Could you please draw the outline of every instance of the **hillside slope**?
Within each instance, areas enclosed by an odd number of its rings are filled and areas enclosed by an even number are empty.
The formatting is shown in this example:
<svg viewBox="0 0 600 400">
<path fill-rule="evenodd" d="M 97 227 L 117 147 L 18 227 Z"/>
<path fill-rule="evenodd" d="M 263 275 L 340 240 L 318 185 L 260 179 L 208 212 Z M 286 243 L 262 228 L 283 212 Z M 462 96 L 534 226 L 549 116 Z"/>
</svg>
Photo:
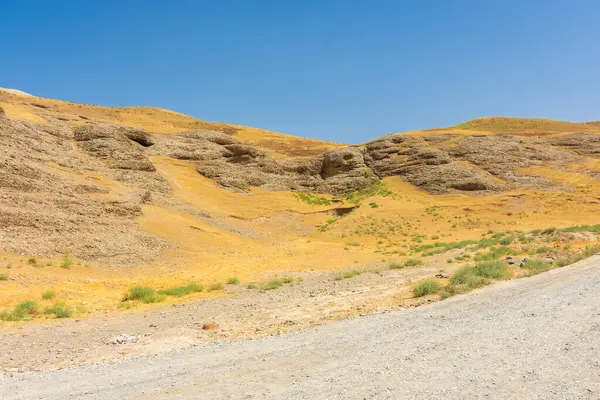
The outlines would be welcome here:
<svg viewBox="0 0 600 400">
<path fill-rule="evenodd" d="M 206 122 L 170 111 L 143 107 L 107 108 L 0 92 L 0 273 L 10 278 L 0 282 L 0 307 L 10 307 L 34 294 L 38 299 L 46 289 L 55 288 L 59 298 L 87 303 L 81 314 L 116 309 L 129 287 L 141 285 L 163 288 L 193 279 L 215 287 L 233 277 L 247 283 L 268 281 L 285 273 L 346 268 L 402 260 L 442 243 L 478 239 L 488 231 L 524 230 L 600 223 L 600 127 L 593 123 L 577 124 L 546 121 L 482 119 L 448 128 L 388 135 L 361 145 L 347 146 L 228 124 Z M 567 252 L 589 244 L 595 238 L 581 234 L 568 239 L 558 235 L 556 251 Z M 435 254 L 427 260 L 444 264 L 446 256 Z M 527 251 L 536 251 L 524 240 L 518 245 Z M 191 296 L 223 295 L 222 288 L 213 292 Z"/>
</svg>

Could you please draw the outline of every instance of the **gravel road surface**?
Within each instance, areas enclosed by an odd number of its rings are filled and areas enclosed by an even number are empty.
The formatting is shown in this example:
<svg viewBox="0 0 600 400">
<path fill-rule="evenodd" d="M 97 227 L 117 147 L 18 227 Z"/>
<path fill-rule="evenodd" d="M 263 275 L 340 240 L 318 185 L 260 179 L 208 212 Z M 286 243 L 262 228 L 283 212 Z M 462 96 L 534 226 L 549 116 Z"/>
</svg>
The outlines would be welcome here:
<svg viewBox="0 0 600 400">
<path fill-rule="evenodd" d="M 241 399 L 245 398 L 304 399 L 600 399 L 600 255 L 577 264 L 533 277 L 500 283 L 466 295 L 416 308 L 363 317 L 329 324 L 292 334 L 223 344 L 215 343 L 152 356 L 50 372 L 16 374 L 0 378 L 0 399 Z"/>
</svg>

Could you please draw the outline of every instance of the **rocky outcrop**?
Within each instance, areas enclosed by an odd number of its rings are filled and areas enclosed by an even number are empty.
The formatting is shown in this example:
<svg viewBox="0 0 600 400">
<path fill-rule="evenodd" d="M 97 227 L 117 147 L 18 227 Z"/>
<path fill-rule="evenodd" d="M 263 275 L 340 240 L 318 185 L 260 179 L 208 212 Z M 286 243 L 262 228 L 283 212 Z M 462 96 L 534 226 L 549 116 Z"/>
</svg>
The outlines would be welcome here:
<svg viewBox="0 0 600 400">
<path fill-rule="evenodd" d="M 149 152 L 156 155 L 164 155 L 179 159 L 196 161 L 198 172 L 205 177 L 216 180 L 221 186 L 233 191 L 244 191 L 253 186 L 275 191 L 297 191 L 343 193 L 363 188 L 377 179 L 364 163 L 364 149 L 356 147 L 330 151 L 309 160 L 292 158 L 281 160 L 275 159 L 262 150 L 239 142 L 224 133 L 205 131 L 194 131 L 157 139 L 155 144 Z"/>
</svg>

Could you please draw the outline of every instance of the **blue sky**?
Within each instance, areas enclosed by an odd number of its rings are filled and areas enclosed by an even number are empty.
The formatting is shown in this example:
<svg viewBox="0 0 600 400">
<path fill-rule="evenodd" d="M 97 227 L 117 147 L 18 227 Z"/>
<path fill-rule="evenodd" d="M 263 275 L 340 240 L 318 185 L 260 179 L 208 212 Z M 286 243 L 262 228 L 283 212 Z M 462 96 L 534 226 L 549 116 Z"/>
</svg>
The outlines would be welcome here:
<svg viewBox="0 0 600 400">
<path fill-rule="evenodd" d="M 444 126 L 487 115 L 504 115 L 581 121 L 600 120 L 600 1 L 590 0 L 436 0 L 331 0 L 111 1 L 18 1 L 0 0 L 0 87 L 16 88 L 44 97 L 111 106 L 148 105 L 171 109 L 203 119 L 254 126 L 302 136 L 357 144 L 392 132 Z"/>
</svg>

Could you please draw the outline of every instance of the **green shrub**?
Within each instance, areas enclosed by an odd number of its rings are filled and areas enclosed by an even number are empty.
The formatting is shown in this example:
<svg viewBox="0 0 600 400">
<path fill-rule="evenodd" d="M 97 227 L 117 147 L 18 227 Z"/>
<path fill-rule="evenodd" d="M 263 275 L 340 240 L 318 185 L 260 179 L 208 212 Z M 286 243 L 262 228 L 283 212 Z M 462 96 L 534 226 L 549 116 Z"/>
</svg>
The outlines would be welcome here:
<svg viewBox="0 0 600 400">
<path fill-rule="evenodd" d="M 47 307 L 44 311 L 44 313 L 48 315 L 50 314 L 54 314 L 56 318 L 67 318 L 71 316 L 71 311 L 66 308 L 64 302 L 57 302 L 51 307 Z"/>
<path fill-rule="evenodd" d="M 0 273 L 0 281 L 5 281 L 9 279 L 9 278 L 8 274 L 4 273 Z"/>
<path fill-rule="evenodd" d="M 283 281 L 278 279 L 272 279 L 274 280 L 270 280 L 264 287 L 264 290 L 274 290 L 279 288 L 283 286 Z"/>
<path fill-rule="evenodd" d="M 258 285 L 255 283 L 249 283 L 247 286 L 248 289 L 258 289 Z"/>
<path fill-rule="evenodd" d="M 35 257 L 30 257 L 28 260 L 28 264 L 33 266 L 37 266 L 37 258 Z"/>
<path fill-rule="evenodd" d="M 404 261 L 404 266 L 406 267 L 410 267 L 419 266 L 423 265 L 423 261 L 419 259 L 417 259 L 411 258 L 413 259 L 408 259 Z"/>
<path fill-rule="evenodd" d="M 38 303 L 34 301 L 28 300 L 30 301 L 24 301 L 20 303 L 15 306 L 14 313 L 14 314 L 22 317 L 26 315 L 35 315 L 39 313 L 40 308 Z"/>
<path fill-rule="evenodd" d="M 475 265 L 474 269 L 475 275 L 480 276 L 484 278 L 497 279 L 505 279 L 509 277 L 508 271 L 508 267 L 503 263 L 499 261 L 490 261 L 486 262 L 480 262 Z"/>
<path fill-rule="evenodd" d="M 342 273 L 342 274 L 335 277 L 335 280 L 349 279 L 354 277 L 360 275 L 362 272 L 358 270 L 349 270 L 351 271 L 346 271 Z"/>
<path fill-rule="evenodd" d="M 531 276 L 542 272 L 545 272 L 551 269 L 551 264 L 543 260 L 537 259 L 529 259 L 524 263 L 523 267 L 528 270 L 529 270 Z"/>
<path fill-rule="evenodd" d="M 241 282 L 240 281 L 238 278 L 234 277 L 228 279 L 227 284 L 232 285 L 237 285 Z"/>
<path fill-rule="evenodd" d="M 67 269 L 73 266 L 74 262 L 69 256 L 65 256 L 61 265 L 59 267 Z"/>
<path fill-rule="evenodd" d="M 164 300 L 165 296 L 157 294 L 153 288 L 149 287 L 132 287 L 129 291 L 124 297 L 122 301 L 139 300 L 145 303 L 153 303 L 160 302 Z"/>
<path fill-rule="evenodd" d="M 427 295 L 436 293 L 439 289 L 439 285 L 437 281 L 432 278 L 428 278 L 430 279 L 425 279 L 417 283 L 417 284 L 413 289 L 413 293 L 415 297 L 422 297 Z"/>
<path fill-rule="evenodd" d="M 221 283 L 215 283 L 207 288 L 208 293 L 209 292 L 223 290 L 224 288 L 223 284 Z"/>
<path fill-rule="evenodd" d="M 47 290 L 43 292 L 41 298 L 45 300 L 49 300 L 54 298 L 56 296 L 54 291 L 50 290 Z"/>
</svg>

